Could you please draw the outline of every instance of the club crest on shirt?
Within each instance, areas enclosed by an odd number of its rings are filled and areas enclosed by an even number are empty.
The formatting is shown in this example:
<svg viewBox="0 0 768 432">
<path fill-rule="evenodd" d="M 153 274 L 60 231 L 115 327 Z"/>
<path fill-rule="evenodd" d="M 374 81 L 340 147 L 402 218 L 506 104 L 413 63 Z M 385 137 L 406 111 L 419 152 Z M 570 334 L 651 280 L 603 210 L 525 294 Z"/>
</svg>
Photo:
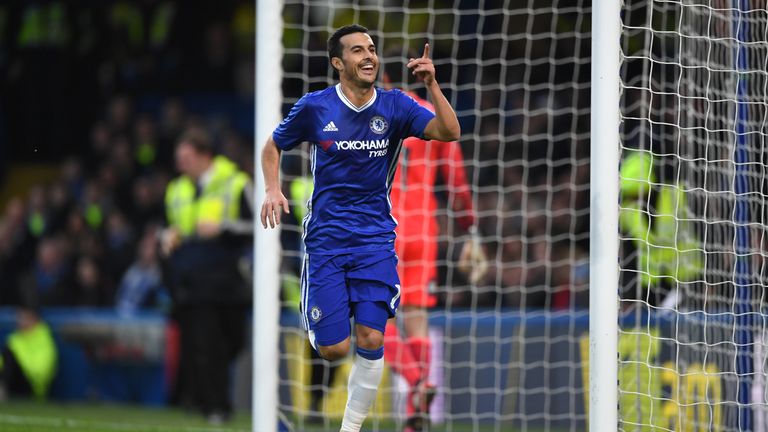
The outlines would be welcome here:
<svg viewBox="0 0 768 432">
<path fill-rule="evenodd" d="M 371 130 L 372 131 L 377 134 L 382 134 L 386 132 L 388 128 L 388 122 L 381 116 L 377 115 L 370 119 L 369 125 Z"/>
<path fill-rule="evenodd" d="M 317 321 L 321 318 L 322 314 L 322 312 L 318 306 L 313 306 L 310 312 L 310 316 L 313 321 Z"/>
</svg>

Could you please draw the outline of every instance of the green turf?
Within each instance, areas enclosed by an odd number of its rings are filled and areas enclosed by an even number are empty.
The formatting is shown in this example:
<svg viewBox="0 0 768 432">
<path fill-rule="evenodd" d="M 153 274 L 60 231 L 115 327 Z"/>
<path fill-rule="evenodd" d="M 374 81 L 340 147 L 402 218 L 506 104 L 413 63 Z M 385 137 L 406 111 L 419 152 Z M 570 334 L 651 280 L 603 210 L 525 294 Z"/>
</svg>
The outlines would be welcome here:
<svg viewBox="0 0 768 432">
<path fill-rule="evenodd" d="M 205 421 L 202 416 L 171 408 L 150 408 L 139 406 L 96 403 L 76 403 L 71 404 L 45 403 L 29 401 L 0 402 L 0 431 L 5 432 L 81 431 L 86 432 L 153 432 L 178 431 L 201 432 L 233 432 L 250 431 L 250 416 L 237 415 L 229 422 L 221 426 L 212 426 Z"/>
<path fill-rule="evenodd" d="M 39 432 L 62 431 L 97 432 L 243 432 L 251 431 L 251 419 L 249 414 L 238 414 L 229 422 L 220 426 L 212 426 L 205 421 L 202 416 L 173 408 L 150 408 L 141 406 L 98 403 L 61 403 L 26 401 L 0 401 L 0 432 Z M 467 423 L 442 425 L 431 428 L 431 432 L 488 432 L 493 431 L 516 432 L 508 426 L 498 427 L 487 425 L 474 429 L 472 425 Z M 292 431 L 299 432 L 339 431 L 339 421 L 332 421 L 325 425 L 309 425 L 298 419 L 292 419 Z M 375 419 L 368 419 L 363 427 L 364 431 L 395 432 L 400 430 L 394 422 Z M 543 429 L 526 428 L 525 432 L 543 432 Z"/>
</svg>

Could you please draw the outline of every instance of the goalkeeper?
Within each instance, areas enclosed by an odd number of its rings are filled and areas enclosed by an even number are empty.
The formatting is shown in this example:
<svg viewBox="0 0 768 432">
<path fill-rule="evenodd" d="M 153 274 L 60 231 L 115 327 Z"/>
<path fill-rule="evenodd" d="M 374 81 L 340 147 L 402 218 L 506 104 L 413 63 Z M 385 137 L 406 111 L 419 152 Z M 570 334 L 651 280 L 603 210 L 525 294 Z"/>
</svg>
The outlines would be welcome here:
<svg viewBox="0 0 768 432">
<path fill-rule="evenodd" d="M 483 276 L 487 268 L 485 256 L 476 237 L 475 219 L 460 146 L 457 142 L 426 141 L 418 138 L 408 138 L 402 144 L 399 169 L 395 175 L 391 190 L 392 214 L 398 220 L 396 250 L 399 259 L 398 268 L 402 286 L 400 302 L 402 322 L 405 338 L 401 337 L 398 326 L 394 319 L 387 325 L 385 335 L 385 357 L 389 365 L 407 381 L 410 390 L 406 400 L 407 430 L 421 431 L 428 420 L 429 407 L 436 390 L 428 380 L 431 363 L 431 345 L 428 335 L 428 321 L 427 308 L 435 306 L 436 300 L 433 290 L 436 280 L 437 238 L 439 229 L 436 217 L 437 203 L 434 188 L 438 170 L 450 190 L 449 203 L 458 216 L 458 224 L 472 236 L 462 248 L 459 268 L 469 276 L 470 282 L 475 283 Z M 412 82 L 399 61 L 385 62 L 382 84 L 386 88 L 391 88 L 393 82 Z M 432 104 L 412 92 L 405 92 L 425 108 L 433 110 Z"/>
<path fill-rule="evenodd" d="M 339 28 L 328 40 L 328 52 L 331 65 L 339 76 L 339 84 L 302 97 L 268 139 L 262 154 L 262 166 L 266 187 L 266 197 L 262 207 L 261 220 L 265 228 L 279 225 L 282 210 L 288 212 L 288 202 L 281 190 L 279 178 L 280 153 L 310 141 L 314 188 L 304 223 L 305 254 L 302 273 L 302 320 L 312 345 L 323 358 L 334 360 L 346 357 L 351 347 L 350 317 L 355 317 L 356 355 L 348 382 L 348 398 L 340 431 L 359 431 L 374 400 L 383 371 L 384 333 L 387 320 L 393 317 L 399 304 L 400 289 L 394 245 L 396 222 L 390 212 L 389 192 L 402 140 L 411 136 L 448 141 L 458 139 L 460 131 L 458 120 L 435 78 L 435 70 L 426 44 L 422 57 L 410 59 L 407 66 L 425 85 L 435 108 L 434 114 L 400 91 L 374 87 L 379 67 L 379 60 L 375 45 L 366 28 L 356 25 Z"/>
</svg>

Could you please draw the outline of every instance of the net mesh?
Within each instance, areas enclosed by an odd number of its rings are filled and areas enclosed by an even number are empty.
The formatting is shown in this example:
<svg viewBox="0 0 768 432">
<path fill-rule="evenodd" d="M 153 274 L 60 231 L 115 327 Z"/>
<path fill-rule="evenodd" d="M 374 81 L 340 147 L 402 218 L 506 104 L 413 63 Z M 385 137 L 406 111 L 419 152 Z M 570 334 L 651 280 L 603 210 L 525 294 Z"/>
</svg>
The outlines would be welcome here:
<svg viewBox="0 0 768 432">
<path fill-rule="evenodd" d="M 590 3 L 578 0 L 542 1 L 286 1 L 284 8 L 284 112 L 305 93 L 337 83 L 327 60 L 326 39 L 337 27 L 355 22 L 370 28 L 383 65 L 421 54 L 425 41 L 430 43 L 440 85 L 457 113 L 462 127 L 460 146 L 480 241 L 488 260 L 488 273 L 474 284 L 460 269 L 460 252 L 469 237 L 461 221 L 467 210 L 455 207 L 457 187 L 448 174 L 439 174 L 432 188 L 437 200 L 437 269 L 434 288 L 438 304 L 429 312 L 433 359 L 430 376 L 439 389 L 431 411 L 432 424 L 440 430 L 583 430 L 586 423 L 584 381 L 588 297 L 589 55 Z M 296 307 L 297 280 L 301 255 L 299 223 L 283 225 L 283 306 L 280 409 L 294 418 L 299 429 L 311 427 L 312 420 L 328 426 L 339 420 L 345 401 L 349 360 L 338 362 L 334 373 L 311 355 L 304 335 L 290 311 Z M 405 420 L 405 381 L 388 366 L 372 413 L 366 424 L 373 430 L 400 428 Z M 308 177 L 307 144 L 302 151 L 283 153 L 284 191 L 296 186 L 289 197 L 295 213 L 306 201 L 306 187 L 298 186 Z M 424 87 L 393 76 L 394 84 L 424 96 Z M 400 220 L 402 230 L 409 220 Z M 438 159 L 428 163 L 447 163 Z"/>
<path fill-rule="evenodd" d="M 622 321 L 619 341 L 620 371 L 620 425 L 622 430 L 766 431 L 765 353 L 766 201 L 766 139 L 768 115 L 768 14 L 765 1 L 685 1 L 624 1 L 622 23 L 622 156 L 620 192 L 621 269 L 620 286 Z"/>
<path fill-rule="evenodd" d="M 284 11 L 284 113 L 302 94 L 335 84 L 324 45 L 330 33 L 343 24 L 358 23 L 370 28 L 384 65 L 420 54 L 425 41 L 431 44 L 439 82 L 463 125 L 460 146 L 481 242 L 488 258 L 489 272 L 473 284 L 460 269 L 459 254 L 467 238 L 462 209 L 456 209 L 456 183 L 439 176 L 432 188 L 437 200 L 436 306 L 430 310 L 432 349 L 431 379 L 439 389 L 431 414 L 433 424 L 444 430 L 584 430 L 587 423 L 588 318 L 589 120 L 591 2 L 576 0 L 548 1 L 285 1 Z M 766 430 L 765 352 L 765 239 L 768 28 L 766 1 L 624 1 L 622 6 L 621 77 L 620 257 L 619 414 L 621 430 Z M 301 430 L 315 421 L 327 426 L 339 420 L 345 401 L 349 360 L 330 367 L 312 355 L 295 314 L 301 257 L 300 224 L 287 222 L 283 228 L 283 299 L 280 409 L 291 416 Z M 403 379 L 388 366 L 368 426 L 374 430 L 392 430 L 405 421 L 404 398 L 408 391 Z M 309 193 L 307 146 L 283 155 L 283 182 L 298 217 Z M 393 83 L 424 96 L 424 89 L 399 75 Z"/>
</svg>

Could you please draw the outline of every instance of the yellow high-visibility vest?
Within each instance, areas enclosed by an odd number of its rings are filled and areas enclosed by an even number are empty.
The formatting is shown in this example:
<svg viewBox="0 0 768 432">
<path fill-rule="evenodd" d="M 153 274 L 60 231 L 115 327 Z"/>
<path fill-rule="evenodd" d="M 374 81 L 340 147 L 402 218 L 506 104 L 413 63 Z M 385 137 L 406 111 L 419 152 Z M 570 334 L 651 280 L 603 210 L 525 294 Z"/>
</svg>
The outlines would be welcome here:
<svg viewBox="0 0 768 432">
<path fill-rule="evenodd" d="M 701 274 L 703 263 L 702 255 L 703 246 L 697 238 L 691 226 L 686 194 L 682 184 L 657 184 L 652 169 L 652 160 L 650 154 L 642 152 L 633 152 L 624 160 L 621 170 L 621 209 L 619 215 L 619 224 L 625 238 L 632 239 L 638 252 L 638 270 L 643 284 L 656 284 L 667 278 L 669 282 L 694 280 Z M 649 213 L 648 202 L 651 188 L 654 188 L 655 200 L 653 215 Z"/>
<path fill-rule="evenodd" d="M 294 213 L 299 224 L 301 227 L 302 222 L 308 211 L 308 202 L 313 193 L 314 185 L 314 180 L 310 177 L 299 177 L 290 182 L 289 186 L 290 190 L 290 199 L 295 202 L 294 209 Z"/>
<path fill-rule="evenodd" d="M 197 197 L 195 181 L 188 176 L 183 175 L 170 182 L 167 188 L 165 197 L 166 211 L 169 224 L 178 229 L 182 237 L 189 237 L 195 233 L 197 225 L 202 222 L 219 223 L 238 220 L 240 213 L 240 197 L 249 179 L 247 175 L 239 170 L 233 162 L 222 156 L 216 156 L 213 161 L 213 172 L 210 180 Z"/>
<path fill-rule="evenodd" d="M 29 383 L 34 396 L 38 398 L 46 398 L 49 387 L 55 376 L 58 358 L 56 345 L 49 326 L 43 322 L 39 322 L 32 327 L 24 331 L 15 331 L 8 336 L 8 347 L 13 353 L 22 371 Z"/>
</svg>

